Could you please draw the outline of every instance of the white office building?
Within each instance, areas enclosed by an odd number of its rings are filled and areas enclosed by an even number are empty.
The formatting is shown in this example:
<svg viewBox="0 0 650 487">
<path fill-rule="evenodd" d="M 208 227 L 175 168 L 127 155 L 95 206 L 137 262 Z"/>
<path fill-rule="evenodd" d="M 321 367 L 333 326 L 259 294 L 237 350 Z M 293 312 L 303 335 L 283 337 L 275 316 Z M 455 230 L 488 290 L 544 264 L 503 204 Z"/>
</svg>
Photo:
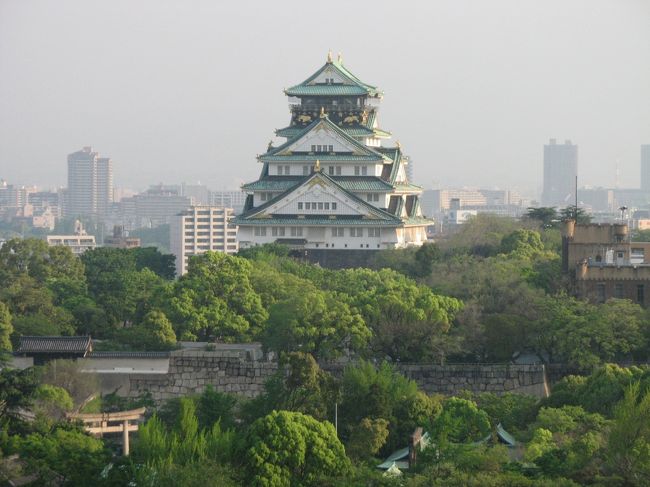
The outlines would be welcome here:
<svg viewBox="0 0 650 487">
<path fill-rule="evenodd" d="M 170 242 L 171 252 L 176 256 L 176 275 L 182 275 L 187 271 L 188 257 L 201 254 L 207 251 L 217 251 L 232 254 L 238 252 L 237 235 L 237 228 L 231 221 L 234 216 L 234 211 L 230 208 L 207 206 L 194 206 L 173 217 L 170 226 Z"/>
</svg>

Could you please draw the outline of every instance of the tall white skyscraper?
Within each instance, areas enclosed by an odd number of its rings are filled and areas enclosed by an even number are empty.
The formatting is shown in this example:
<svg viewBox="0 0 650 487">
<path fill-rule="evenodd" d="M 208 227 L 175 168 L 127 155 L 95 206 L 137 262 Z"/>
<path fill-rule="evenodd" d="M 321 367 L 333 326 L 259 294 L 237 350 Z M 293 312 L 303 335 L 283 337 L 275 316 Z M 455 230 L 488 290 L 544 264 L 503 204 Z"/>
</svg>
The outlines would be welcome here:
<svg viewBox="0 0 650 487">
<path fill-rule="evenodd" d="M 93 152 L 91 147 L 87 146 L 81 150 L 68 155 L 68 186 L 65 216 L 69 217 L 90 216 L 103 216 L 108 209 L 113 199 L 113 179 L 112 162 L 110 158 L 101 158 L 97 152 Z"/>
</svg>

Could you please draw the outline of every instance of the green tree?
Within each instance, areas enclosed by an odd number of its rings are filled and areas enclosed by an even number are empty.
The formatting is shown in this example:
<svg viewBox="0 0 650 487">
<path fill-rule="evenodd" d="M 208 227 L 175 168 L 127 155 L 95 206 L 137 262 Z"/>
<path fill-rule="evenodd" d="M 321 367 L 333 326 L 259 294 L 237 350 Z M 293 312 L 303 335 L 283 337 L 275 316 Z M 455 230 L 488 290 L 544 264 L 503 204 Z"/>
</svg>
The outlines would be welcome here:
<svg viewBox="0 0 650 487">
<path fill-rule="evenodd" d="M 46 435 L 33 433 L 20 440 L 18 449 L 21 456 L 36 468 L 40 482 L 54 481 L 59 475 L 64 485 L 77 486 L 94 486 L 109 456 L 105 450 L 102 441 L 91 437 L 80 430 L 58 428 Z"/>
<path fill-rule="evenodd" d="M 38 385 L 33 368 L 22 370 L 6 368 L 0 369 L 0 427 L 5 427 L 8 422 L 16 419 L 21 408 L 27 408 L 31 406 L 33 399 L 33 395 Z"/>
<path fill-rule="evenodd" d="M 175 278 L 175 256 L 172 254 L 164 254 L 154 247 L 140 247 L 128 250 L 134 255 L 135 261 L 135 266 L 137 270 L 142 270 L 143 268 L 147 268 L 162 278 L 172 280 Z"/>
<path fill-rule="evenodd" d="M 176 337 L 171 323 L 162 311 L 156 310 L 152 310 L 145 315 L 141 323 L 129 328 L 118 330 L 115 336 L 120 342 L 127 344 L 136 349 L 145 350 L 172 350 L 176 345 Z"/>
<path fill-rule="evenodd" d="M 530 207 L 527 210 L 526 216 L 528 219 L 538 221 L 541 228 L 549 228 L 555 226 L 559 220 L 559 216 L 555 207 L 540 207 L 536 208 Z"/>
<path fill-rule="evenodd" d="M 40 372 L 40 378 L 42 383 L 62 388 L 67 391 L 76 406 L 80 405 L 94 395 L 99 393 L 100 389 L 98 379 L 96 375 L 92 373 L 82 371 L 83 366 L 81 362 L 70 360 L 58 359 L 47 363 Z"/>
<path fill-rule="evenodd" d="M 501 252 L 508 254 L 511 253 L 515 253 L 520 256 L 529 258 L 543 251 L 544 247 L 539 232 L 532 230 L 522 229 L 518 229 L 504 236 L 501 241 Z"/>
<path fill-rule="evenodd" d="M 371 334 L 360 315 L 339 299 L 334 294 L 317 290 L 313 289 L 306 289 L 284 301 L 273 304 L 269 310 L 269 319 L 263 335 L 263 344 L 269 349 L 279 352 L 300 351 L 310 353 L 319 358 L 333 358 L 347 351 L 353 352 L 362 350 L 366 347 Z"/>
<path fill-rule="evenodd" d="M 168 305 L 169 311 L 167 315 L 172 319 L 178 336 L 185 340 L 208 339 L 215 338 L 227 341 L 240 341 L 249 339 L 257 335 L 268 315 L 262 305 L 260 297 L 251 286 L 250 279 L 252 265 L 248 260 L 216 252 L 207 252 L 201 255 L 190 258 L 187 273 L 178 280 L 174 286 L 173 295 Z"/>
<path fill-rule="evenodd" d="M 606 452 L 606 456 L 609 468 L 622 477 L 626 485 L 640 486 L 645 485 L 650 477 L 650 391 L 642 395 L 639 383 L 632 383 L 626 390 L 623 398 L 614 409 L 614 420 L 609 435 Z"/>
<path fill-rule="evenodd" d="M 0 356 L 3 352 L 12 351 L 12 345 L 10 339 L 13 329 L 11 322 L 11 316 L 8 307 L 4 303 L 0 302 Z"/>
<path fill-rule="evenodd" d="M 574 205 L 570 205 L 560 210 L 560 216 L 561 220 L 575 220 L 579 224 L 587 224 L 591 223 L 591 215 L 589 214 L 583 209 Z"/>
<path fill-rule="evenodd" d="M 432 433 L 435 437 L 455 443 L 459 443 L 477 441 L 486 437 L 491 431 L 489 418 L 486 412 L 479 409 L 475 402 L 465 399 L 453 397 L 446 400 L 443 404 L 442 412 L 435 418 L 432 424 Z"/>
<path fill-rule="evenodd" d="M 359 424 L 351 428 L 350 435 L 346 445 L 348 454 L 353 458 L 362 459 L 369 459 L 374 455 L 376 455 L 385 443 L 388 438 L 389 433 L 388 426 L 388 421 L 382 418 L 375 419 L 363 418 Z"/>
<path fill-rule="evenodd" d="M 313 418 L 298 412 L 275 411 L 270 414 L 257 420 L 250 428 L 247 435 L 246 461 L 248 480 L 248 485 L 270 487 L 288 487 L 292 485 L 311 486 L 322 485 L 322 479 L 341 475 L 347 473 L 351 467 L 343 446 L 337 437 L 333 426 L 327 422 L 319 422 Z"/>
</svg>

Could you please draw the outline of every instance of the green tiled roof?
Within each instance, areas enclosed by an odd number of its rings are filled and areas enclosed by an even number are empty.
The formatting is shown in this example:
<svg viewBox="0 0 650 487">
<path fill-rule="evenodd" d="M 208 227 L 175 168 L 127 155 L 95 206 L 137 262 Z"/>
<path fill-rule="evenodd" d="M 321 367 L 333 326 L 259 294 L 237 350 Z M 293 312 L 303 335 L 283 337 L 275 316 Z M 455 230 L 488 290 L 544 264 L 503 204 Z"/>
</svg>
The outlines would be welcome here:
<svg viewBox="0 0 650 487">
<path fill-rule="evenodd" d="M 239 222 L 251 219 L 265 219 L 265 217 L 260 218 L 258 217 L 262 212 L 287 196 L 297 188 L 302 185 L 307 183 L 317 178 L 321 178 L 332 183 L 340 188 L 349 198 L 358 203 L 367 210 L 369 214 L 380 220 L 396 222 L 401 224 L 401 221 L 392 214 L 385 210 L 375 207 L 361 198 L 355 195 L 353 192 L 347 191 L 331 177 L 321 172 L 316 172 L 303 178 L 299 184 L 276 196 L 271 200 L 257 207 L 250 209 L 238 217 Z"/>
<path fill-rule="evenodd" d="M 329 85 L 323 84 L 315 84 L 313 85 L 298 85 L 285 90 L 285 93 L 290 96 L 361 96 L 369 94 L 368 90 L 363 87 L 338 84 L 333 84 Z"/>
<path fill-rule="evenodd" d="M 342 65 L 341 61 L 329 61 L 325 64 L 312 75 L 301 83 L 285 90 L 286 94 L 292 96 L 329 96 L 348 95 L 352 96 L 373 95 L 380 95 L 381 93 L 375 86 L 369 85 L 363 82 Z M 346 82 L 340 84 L 313 84 L 313 81 L 324 71 L 332 66 Z"/>
<path fill-rule="evenodd" d="M 356 192 L 365 191 L 374 191 L 379 192 L 392 190 L 393 186 L 377 177 L 351 176 L 330 176 L 333 180 L 341 186 L 344 190 Z M 285 191 L 299 184 L 305 178 L 296 176 L 282 177 L 278 176 L 277 178 L 273 177 L 263 178 L 257 181 L 242 185 L 242 189 L 252 191 Z"/>
<path fill-rule="evenodd" d="M 263 155 L 258 158 L 262 162 L 286 162 L 299 161 L 314 162 L 319 159 L 322 162 L 368 161 L 383 162 L 383 159 L 381 155 L 368 155 L 336 154 L 294 153 L 296 154 L 278 155 Z"/>
<path fill-rule="evenodd" d="M 344 127 L 340 127 L 343 131 L 351 137 L 357 138 L 364 137 L 370 137 L 374 136 L 381 137 L 390 137 L 391 133 L 380 129 L 371 129 L 362 125 L 350 128 Z M 290 126 L 276 130 L 275 134 L 279 137 L 293 138 L 300 134 L 304 129 L 304 127 Z"/>
<path fill-rule="evenodd" d="M 308 216 L 299 219 L 297 215 L 276 215 L 271 218 L 246 218 L 239 216 L 233 219 L 234 225 L 263 225 L 267 226 L 278 225 L 301 225 L 324 226 L 399 226 L 403 223 L 398 220 L 357 218 L 339 218 L 331 219 L 318 214 L 317 218 L 311 218 Z"/>
<path fill-rule="evenodd" d="M 395 184 L 394 186 L 397 191 L 407 192 L 408 191 L 422 191 L 423 189 L 422 187 L 414 184 L 408 183 L 404 184 Z"/>
<path fill-rule="evenodd" d="M 266 153 L 259 156 L 260 161 L 265 161 L 267 157 L 277 155 L 285 151 L 295 143 L 305 136 L 310 132 L 320 125 L 325 125 L 329 129 L 336 133 L 346 140 L 351 146 L 356 148 L 359 153 L 371 156 L 375 156 L 375 159 L 384 158 L 385 156 L 376 150 L 365 145 L 346 133 L 346 131 L 339 127 L 328 118 L 327 114 L 316 119 L 302 131 L 294 137 L 277 147 L 270 147 Z"/>
</svg>

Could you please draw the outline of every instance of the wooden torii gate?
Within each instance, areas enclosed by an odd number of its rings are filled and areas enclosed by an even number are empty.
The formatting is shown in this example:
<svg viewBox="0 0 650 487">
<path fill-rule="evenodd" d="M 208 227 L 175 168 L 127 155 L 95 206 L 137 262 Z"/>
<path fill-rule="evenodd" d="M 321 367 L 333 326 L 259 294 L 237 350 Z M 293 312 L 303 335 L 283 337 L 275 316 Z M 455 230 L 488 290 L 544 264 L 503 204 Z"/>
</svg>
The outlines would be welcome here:
<svg viewBox="0 0 650 487">
<path fill-rule="evenodd" d="M 73 420 L 79 420 L 83 422 L 85 430 L 100 437 L 105 433 L 116 433 L 121 432 L 123 437 L 123 455 L 129 456 L 129 431 L 138 431 L 138 424 L 129 424 L 129 421 L 141 421 L 147 408 L 141 408 L 128 411 L 123 411 L 112 413 L 100 413 L 94 414 L 90 413 L 72 413 L 67 415 L 68 419 Z"/>
</svg>

